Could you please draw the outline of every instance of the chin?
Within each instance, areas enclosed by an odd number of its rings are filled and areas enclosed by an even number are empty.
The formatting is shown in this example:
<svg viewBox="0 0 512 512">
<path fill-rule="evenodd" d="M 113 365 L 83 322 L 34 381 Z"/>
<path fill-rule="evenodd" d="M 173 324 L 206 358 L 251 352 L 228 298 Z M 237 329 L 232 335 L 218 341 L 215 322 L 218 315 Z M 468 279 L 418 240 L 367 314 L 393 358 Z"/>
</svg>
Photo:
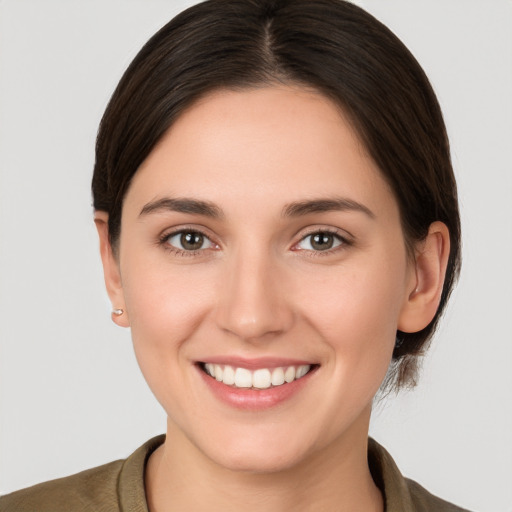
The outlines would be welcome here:
<svg viewBox="0 0 512 512">
<path fill-rule="evenodd" d="M 212 454 L 211 457 L 214 462 L 226 469 L 231 471 L 243 473 L 258 474 L 267 474 L 276 473 L 289 470 L 300 465 L 304 455 L 295 451 L 292 454 L 287 451 L 273 452 L 266 452 L 251 450 L 239 450 L 241 451 L 218 454 Z"/>
<path fill-rule="evenodd" d="M 301 464 L 307 457 L 308 450 L 306 442 L 299 442 L 299 438 L 290 437 L 288 430 L 280 435 L 275 431 L 268 435 L 261 435 L 261 431 L 257 433 L 251 432 L 251 427 L 246 427 L 246 431 L 224 437 L 213 443 L 209 439 L 204 446 L 203 453 L 212 461 L 225 469 L 238 472 L 253 473 L 274 473 L 288 470 Z"/>
</svg>

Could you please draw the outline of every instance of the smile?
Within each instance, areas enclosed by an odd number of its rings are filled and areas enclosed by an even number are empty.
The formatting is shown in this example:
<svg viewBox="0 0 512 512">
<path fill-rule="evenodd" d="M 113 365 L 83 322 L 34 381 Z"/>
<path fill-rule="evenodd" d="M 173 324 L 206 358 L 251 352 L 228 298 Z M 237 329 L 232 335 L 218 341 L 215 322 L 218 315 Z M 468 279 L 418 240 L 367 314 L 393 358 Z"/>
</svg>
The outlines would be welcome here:
<svg viewBox="0 0 512 512">
<path fill-rule="evenodd" d="M 259 389 L 266 389 L 280 386 L 290 383 L 303 377 L 310 372 L 313 366 L 309 364 L 294 366 L 287 366 L 272 368 L 261 368 L 254 370 L 250 370 L 245 368 L 209 363 L 203 363 L 201 366 L 204 372 L 211 377 L 224 384 L 236 388 L 246 389 L 250 388 Z"/>
</svg>

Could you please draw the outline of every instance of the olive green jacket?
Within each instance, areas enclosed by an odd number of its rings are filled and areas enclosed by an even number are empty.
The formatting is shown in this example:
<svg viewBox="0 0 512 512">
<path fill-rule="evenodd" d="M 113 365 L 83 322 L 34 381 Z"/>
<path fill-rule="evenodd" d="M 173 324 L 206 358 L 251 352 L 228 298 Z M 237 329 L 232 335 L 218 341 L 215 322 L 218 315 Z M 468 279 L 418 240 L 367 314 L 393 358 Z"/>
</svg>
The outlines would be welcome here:
<svg viewBox="0 0 512 512">
<path fill-rule="evenodd" d="M 144 486 L 144 472 L 147 460 L 153 451 L 164 442 L 166 436 L 158 436 L 148 441 L 125 460 L 120 460 L 67 477 L 43 483 L 0 497 L 0 512 L 148 512 Z M 386 450 L 373 440 L 369 438 L 369 462 L 373 477 L 384 495 L 386 512 L 460 512 L 464 510 L 434 496 L 429 493 L 417 483 L 402 476 L 393 460 Z"/>
</svg>

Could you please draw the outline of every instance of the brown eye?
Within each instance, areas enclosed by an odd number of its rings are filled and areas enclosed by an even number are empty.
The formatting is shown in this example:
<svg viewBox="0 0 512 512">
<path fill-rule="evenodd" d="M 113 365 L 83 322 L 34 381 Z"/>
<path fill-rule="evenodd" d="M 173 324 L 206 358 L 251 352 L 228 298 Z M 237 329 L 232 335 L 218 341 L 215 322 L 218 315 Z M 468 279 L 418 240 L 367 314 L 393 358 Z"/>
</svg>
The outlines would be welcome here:
<svg viewBox="0 0 512 512">
<path fill-rule="evenodd" d="M 184 251 L 197 251 L 212 248 L 214 244 L 206 236 L 199 232 L 195 231 L 181 231 L 170 235 L 166 239 L 166 243 L 179 250 Z"/>
<path fill-rule="evenodd" d="M 203 244 L 204 238 L 202 234 L 194 232 L 187 233 L 182 233 L 180 237 L 180 241 L 183 249 L 188 250 L 197 250 L 201 248 Z"/>
<path fill-rule="evenodd" d="M 326 251 L 333 248 L 337 247 L 343 244 L 344 240 L 339 236 L 335 234 L 328 232 L 318 232 L 305 236 L 297 245 L 297 247 L 304 250 L 313 251 Z"/>
<path fill-rule="evenodd" d="M 313 249 L 318 250 L 327 250 L 333 247 L 334 241 L 334 237 L 332 234 L 324 233 L 318 233 L 311 236 L 311 245 Z"/>
</svg>

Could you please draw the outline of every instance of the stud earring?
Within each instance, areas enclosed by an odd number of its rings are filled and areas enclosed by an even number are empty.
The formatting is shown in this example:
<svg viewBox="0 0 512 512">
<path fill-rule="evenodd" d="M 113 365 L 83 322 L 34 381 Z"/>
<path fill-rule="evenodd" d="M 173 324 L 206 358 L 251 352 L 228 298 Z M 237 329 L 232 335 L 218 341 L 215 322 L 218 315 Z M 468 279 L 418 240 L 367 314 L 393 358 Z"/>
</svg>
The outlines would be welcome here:
<svg viewBox="0 0 512 512">
<path fill-rule="evenodd" d="M 124 310 L 122 309 L 113 309 L 112 312 L 113 315 L 120 316 L 124 313 Z"/>
</svg>

